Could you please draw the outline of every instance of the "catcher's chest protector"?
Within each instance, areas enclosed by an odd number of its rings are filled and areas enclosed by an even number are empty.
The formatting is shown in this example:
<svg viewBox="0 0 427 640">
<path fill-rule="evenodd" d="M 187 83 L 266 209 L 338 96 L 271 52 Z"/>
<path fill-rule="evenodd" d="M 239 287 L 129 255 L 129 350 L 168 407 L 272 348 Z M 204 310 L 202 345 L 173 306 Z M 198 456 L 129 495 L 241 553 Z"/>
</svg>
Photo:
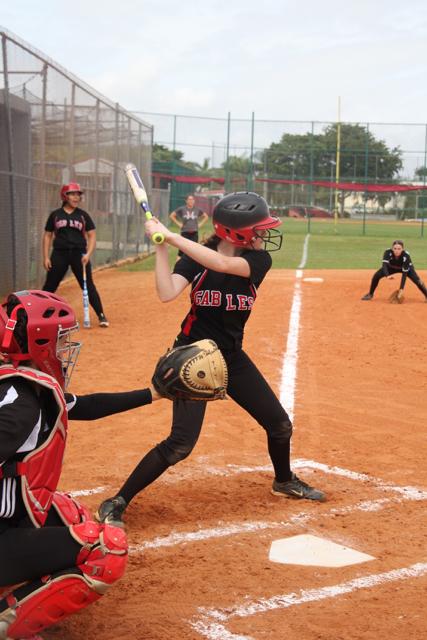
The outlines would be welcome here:
<svg viewBox="0 0 427 640">
<path fill-rule="evenodd" d="M 35 526 L 40 527 L 45 523 L 53 498 L 53 494 L 57 487 L 61 472 L 68 425 L 66 406 L 64 395 L 61 387 L 57 381 L 49 375 L 30 368 L 21 367 L 17 369 L 9 366 L 0 366 L 0 375 L 2 379 L 19 376 L 50 390 L 58 407 L 58 413 L 55 423 L 51 429 L 48 437 L 41 445 L 26 455 L 22 461 L 16 463 L 16 471 L 14 475 L 21 478 L 21 489 L 24 502 L 28 515 Z M 0 467 L 0 481 L 2 476 Z"/>
</svg>

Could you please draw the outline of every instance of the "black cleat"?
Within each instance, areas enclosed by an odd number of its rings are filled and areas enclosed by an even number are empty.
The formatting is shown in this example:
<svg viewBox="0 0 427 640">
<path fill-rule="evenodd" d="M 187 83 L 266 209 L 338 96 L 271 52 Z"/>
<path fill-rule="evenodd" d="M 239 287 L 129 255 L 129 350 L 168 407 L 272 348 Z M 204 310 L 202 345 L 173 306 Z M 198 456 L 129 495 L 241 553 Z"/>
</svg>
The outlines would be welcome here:
<svg viewBox="0 0 427 640">
<path fill-rule="evenodd" d="M 127 504 L 123 497 L 118 496 L 106 500 L 102 502 L 95 514 L 95 518 L 98 522 L 124 528 L 123 517 L 124 512 L 127 506 Z"/>
<path fill-rule="evenodd" d="M 366 301 L 372 300 L 373 298 L 373 294 L 367 293 L 369 294 L 364 295 L 361 299 L 361 300 Z"/>
<path fill-rule="evenodd" d="M 109 327 L 109 322 L 104 314 L 105 313 L 101 313 L 98 317 L 100 327 Z"/>
<path fill-rule="evenodd" d="M 322 502 L 326 500 L 326 495 L 322 492 L 310 486 L 306 483 L 302 481 L 293 472 L 292 477 L 289 481 L 282 482 L 274 481 L 273 480 L 272 493 L 274 495 L 289 497 L 299 499 L 307 499 Z"/>
</svg>

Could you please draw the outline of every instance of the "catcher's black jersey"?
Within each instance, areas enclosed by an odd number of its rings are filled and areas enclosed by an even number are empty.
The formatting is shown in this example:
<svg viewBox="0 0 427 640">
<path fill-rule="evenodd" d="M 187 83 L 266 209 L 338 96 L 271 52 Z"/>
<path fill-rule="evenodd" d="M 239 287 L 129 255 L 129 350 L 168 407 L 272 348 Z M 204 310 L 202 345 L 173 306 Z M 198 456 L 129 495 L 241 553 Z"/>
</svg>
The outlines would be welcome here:
<svg viewBox="0 0 427 640">
<path fill-rule="evenodd" d="M 0 471 L 7 467 L 8 462 L 19 461 L 46 440 L 56 420 L 58 407 L 50 391 L 46 389 L 37 390 L 31 382 L 20 377 L 11 377 L 0 381 Z M 128 392 L 91 394 L 84 396 L 76 396 L 70 393 L 64 394 L 69 420 L 92 420 L 142 406 L 151 402 L 151 393 L 147 388 Z M 18 477 L 0 477 L 0 532 L 5 519 L 21 519 L 26 513 L 21 492 L 21 483 Z"/>
<path fill-rule="evenodd" d="M 240 255 L 250 264 L 250 278 L 216 272 L 205 268 L 201 265 L 185 255 L 175 264 L 174 273 L 181 275 L 192 283 L 191 298 L 191 308 L 181 326 L 181 333 L 177 339 L 181 342 L 191 342 L 206 338 L 214 340 L 222 351 L 234 351 L 240 349 L 242 345 L 245 324 L 248 319 L 257 295 L 257 290 L 271 266 L 272 262 L 270 254 L 263 250 L 246 250 Z"/>
<path fill-rule="evenodd" d="M 386 275 L 393 273 L 400 272 L 407 273 L 412 266 L 410 255 L 408 252 L 404 251 L 397 258 L 394 254 L 391 248 L 384 251 L 383 262 L 383 269 Z"/>
</svg>

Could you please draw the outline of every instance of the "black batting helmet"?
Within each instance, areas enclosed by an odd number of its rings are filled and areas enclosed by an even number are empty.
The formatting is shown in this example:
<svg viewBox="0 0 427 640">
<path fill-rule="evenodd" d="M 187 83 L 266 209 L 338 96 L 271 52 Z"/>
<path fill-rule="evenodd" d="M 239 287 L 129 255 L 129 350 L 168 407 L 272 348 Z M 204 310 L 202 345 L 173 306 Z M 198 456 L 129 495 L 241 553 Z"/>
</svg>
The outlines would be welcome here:
<svg viewBox="0 0 427 640">
<path fill-rule="evenodd" d="M 253 241 L 257 238 L 262 238 L 266 249 L 271 251 L 280 249 L 282 241 L 282 234 L 276 229 L 281 223 L 280 219 L 270 215 L 269 207 L 265 199 L 253 192 L 236 192 L 224 196 L 216 205 L 213 212 L 213 225 L 217 236 L 228 241 L 237 246 L 246 247 L 252 247 Z"/>
</svg>

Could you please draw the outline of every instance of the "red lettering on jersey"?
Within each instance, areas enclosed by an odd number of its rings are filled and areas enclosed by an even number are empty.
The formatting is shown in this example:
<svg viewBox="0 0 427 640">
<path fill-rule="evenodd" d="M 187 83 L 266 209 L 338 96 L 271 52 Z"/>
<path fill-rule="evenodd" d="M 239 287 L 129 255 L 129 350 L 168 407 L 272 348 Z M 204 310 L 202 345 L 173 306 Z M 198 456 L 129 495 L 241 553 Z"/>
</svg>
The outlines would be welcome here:
<svg viewBox="0 0 427 640">
<path fill-rule="evenodd" d="M 254 302 L 254 298 L 250 296 L 249 296 L 247 300 L 248 302 L 248 308 L 251 309 L 252 309 Z"/>
<path fill-rule="evenodd" d="M 233 304 L 233 296 L 231 293 L 227 293 L 226 296 L 226 311 L 233 311 L 237 308 L 235 304 Z"/>
<path fill-rule="evenodd" d="M 208 290 L 206 290 L 201 292 L 202 295 L 199 304 L 201 306 L 210 306 L 210 291 Z"/>
<path fill-rule="evenodd" d="M 199 307 L 201 299 L 204 293 L 203 289 L 202 291 L 199 290 L 195 292 L 194 297 L 194 304 Z"/>
<path fill-rule="evenodd" d="M 243 295 L 237 294 L 238 304 L 238 309 L 239 311 L 244 310 L 248 310 L 248 306 L 247 305 L 248 301 L 248 297 L 245 295 Z"/>
<path fill-rule="evenodd" d="M 211 306 L 213 306 L 217 307 L 221 306 L 222 295 L 220 291 L 214 290 L 212 291 L 211 292 Z"/>
</svg>

